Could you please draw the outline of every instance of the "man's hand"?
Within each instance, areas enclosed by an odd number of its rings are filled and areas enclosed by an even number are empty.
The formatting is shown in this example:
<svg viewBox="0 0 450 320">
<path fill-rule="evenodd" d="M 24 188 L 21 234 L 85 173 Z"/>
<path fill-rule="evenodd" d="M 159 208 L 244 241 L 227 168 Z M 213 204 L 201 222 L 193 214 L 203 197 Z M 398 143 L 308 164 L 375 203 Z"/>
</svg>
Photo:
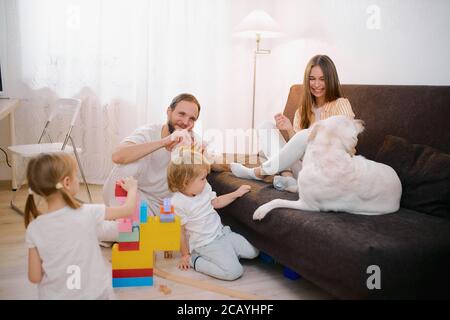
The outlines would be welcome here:
<svg viewBox="0 0 450 320">
<path fill-rule="evenodd" d="M 191 136 L 187 130 L 177 130 L 165 138 L 163 140 L 164 146 L 168 151 L 172 151 L 178 144 L 189 145 L 193 142 Z"/>
<path fill-rule="evenodd" d="M 237 197 L 241 197 L 245 194 L 249 192 L 250 192 L 251 188 L 251 186 L 249 185 L 243 185 L 239 187 L 235 192 Z"/>
<path fill-rule="evenodd" d="M 276 124 L 277 129 L 282 130 L 290 131 L 294 129 L 293 128 L 291 121 L 284 115 L 280 113 L 279 113 L 274 116 L 274 117 Z"/>
<path fill-rule="evenodd" d="M 190 257 L 192 257 L 188 254 L 183 256 L 182 257 L 178 264 L 178 268 L 182 270 L 189 270 L 190 266 Z"/>
</svg>

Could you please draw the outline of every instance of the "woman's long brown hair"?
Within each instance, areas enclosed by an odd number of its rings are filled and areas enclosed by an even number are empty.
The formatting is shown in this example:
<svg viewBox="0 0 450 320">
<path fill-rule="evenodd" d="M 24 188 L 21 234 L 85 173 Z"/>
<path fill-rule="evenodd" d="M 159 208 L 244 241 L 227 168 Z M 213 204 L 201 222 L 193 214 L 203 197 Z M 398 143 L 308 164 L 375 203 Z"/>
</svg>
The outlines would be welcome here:
<svg viewBox="0 0 450 320">
<path fill-rule="evenodd" d="M 313 112 L 312 109 L 315 98 L 311 92 L 309 79 L 311 70 L 314 66 L 319 66 L 324 74 L 325 86 L 325 98 L 326 102 L 331 102 L 343 96 L 341 92 L 340 84 L 336 68 L 332 60 L 327 55 L 316 55 L 309 61 L 305 70 L 303 84 L 303 93 L 300 106 L 298 110 L 300 117 L 300 125 L 302 130 L 310 127 Z"/>
</svg>

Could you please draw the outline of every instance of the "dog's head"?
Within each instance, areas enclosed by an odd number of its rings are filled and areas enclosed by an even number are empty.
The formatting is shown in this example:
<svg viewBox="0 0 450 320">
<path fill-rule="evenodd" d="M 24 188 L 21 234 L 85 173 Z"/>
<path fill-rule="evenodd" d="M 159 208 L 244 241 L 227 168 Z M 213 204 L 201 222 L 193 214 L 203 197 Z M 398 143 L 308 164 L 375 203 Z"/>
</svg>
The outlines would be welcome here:
<svg viewBox="0 0 450 320">
<path fill-rule="evenodd" d="M 356 147 L 358 140 L 358 135 L 364 131 L 364 122 L 361 120 L 355 120 L 343 115 L 335 116 L 317 122 L 311 127 L 308 139 L 308 143 L 320 143 L 325 145 L 329 145 L 335 143 L 335 141 L 339 141 L 343 148 L 353 156 L 356 152 Z"/>
</svg>

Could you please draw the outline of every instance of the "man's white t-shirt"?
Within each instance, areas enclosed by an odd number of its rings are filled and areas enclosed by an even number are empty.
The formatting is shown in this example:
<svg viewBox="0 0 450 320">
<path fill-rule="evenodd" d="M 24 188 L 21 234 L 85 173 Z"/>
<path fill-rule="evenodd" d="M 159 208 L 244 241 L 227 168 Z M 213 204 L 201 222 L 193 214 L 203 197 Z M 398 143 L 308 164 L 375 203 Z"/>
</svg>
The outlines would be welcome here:
<svg viewBox="0 0 450 320">
<path fill-rule="evenodd" d="M 211 201 L 217 197 L 216 193 L 212 191 L 210 184 L 206 183 L 205 187 L 201 193 L 193 197 L 187 196 L 179 192 L 175 192 L 171 200 L 171 204 L 174 206 L 176 214 L 180 217 L 181 223 L 185 228 L 187 236 L 189 240 L 189 249 L 191 253 L 196 248 L 197 248 L 208 244 L 221 235 L 223 226 L 219 215 L 212 205 Z"/>
<path fill-rule="evenodd" d="M 167 168 L 171 159 L 171 153 L 164 148 L 161 148 L 142 158 L 137 161 L 139 165 L 138 171 L 136 177 L 138 184 L 138 188 L 143 197 L 149 202 L 149 205 L 155 215 L 159 213 L 159 205 L 164 198 L 169 198 L 172 194 L 168 188 L 167 175 Z M 128 142 L 139 144 L 153 141 L 157 141 L 162 139 L 161 135 L 164 124 L 155 124 L 153 125 L 145 125 L 138 128 L 129 136 L 124 139 L 121 143 Z"/>
<path fill-rule="evenodd" d="M 108 297 L 112 291 L 111 282 L 111 271 L 102 255 L 97 238 L 96 227 L 104 221 L 105 211 L 105 206 L 97 204 L 85 204 L 77 210 L 67 207 L 39 216 L 28 225 L 26 232 L 26 243 L 29 248 L 36 248 L 42 260 L 42 266 L 44 274 L 42 280 L 38 285 L 38 291 L 39 299 L 95 299 Z M 77 280 L 79 275 L 79 289 Z"/>
</svg>

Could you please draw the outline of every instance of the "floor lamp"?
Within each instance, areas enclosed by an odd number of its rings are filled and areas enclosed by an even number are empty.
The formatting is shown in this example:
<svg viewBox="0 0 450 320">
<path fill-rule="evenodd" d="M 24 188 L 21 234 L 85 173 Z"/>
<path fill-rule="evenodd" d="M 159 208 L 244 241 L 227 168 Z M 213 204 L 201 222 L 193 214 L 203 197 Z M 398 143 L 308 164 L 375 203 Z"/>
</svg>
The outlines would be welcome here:
<svg viewBox="0 0 450 320">
<path fill-rule="evenodd" d="M 257 56 L 260 54 L 270 54 L 270 49 L 260 49 L 260 43 L 262 38 L 273 38 L 281 36 L 280 30 L 277 24 L 269 14 L 261 10 L 254 10 L 244 18 L 241 22 L 235 29 L 233 35 L 239 37 L 250 38 L 256 40 L 256 48 L 254 52 L 253 74 L 252 111 L 252 121 L 251 126 L 252 130 L 251 141 L 251 152 L 253 152 L 254 143 L 255 115 L 256 82 L 257 60 Z"/>
</svg>

